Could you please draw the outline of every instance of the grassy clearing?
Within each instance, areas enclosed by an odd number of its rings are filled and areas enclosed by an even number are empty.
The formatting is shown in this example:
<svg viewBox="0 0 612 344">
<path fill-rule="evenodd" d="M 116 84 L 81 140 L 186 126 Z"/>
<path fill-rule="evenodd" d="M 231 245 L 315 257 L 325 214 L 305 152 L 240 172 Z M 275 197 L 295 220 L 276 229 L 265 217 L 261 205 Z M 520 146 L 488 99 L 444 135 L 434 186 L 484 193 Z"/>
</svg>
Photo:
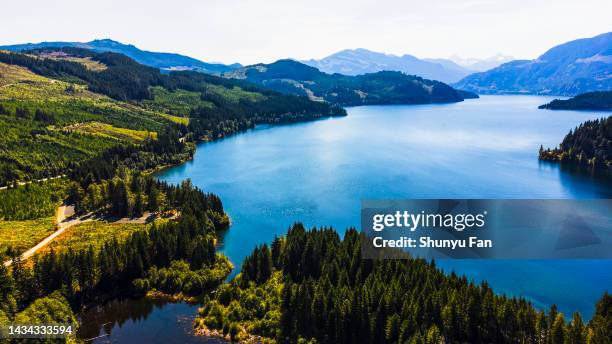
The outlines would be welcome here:
<svg viewBox="0 0 612 344">
<path fill-rule="evenodd" d="M 190 119 L 187 117 L 182 117 L 170 115 L 162 113 L 160 113 L 160 115 L 175 123 L 185 125 L 185 126 L 189 125 Z"/>
<path fill-rule="evenodd" d="M 26 68 L 18 66 L 8 65 L 0 62 L 0 87 L 4 87 L 20 82 L 26 83 L 31 82 L 44 82 L 48 79 L 38 75 L 31 72 Z"/>
<path fill-rule="evenodd" d="M 30 177 L 41 178 L 64 173 L 72 162 L 90 158 L 116 145 L 142 141 L 148 132 L 161 132 L 173 121 L 178 121 L 164 114 L 144 108 L 140 105 L 117 101 L 105 96 L 88 91 L 86 86 L 51 79 L 37 75 L 22 67 L 0 63 L 0 134 L 0 180 L 24 180 Z M 59 129 L 90 122 L 97 123 L 84 125 L 80 131 Z"/>
<path fill-rule="evenodd" d="M 101 247 L 106 242 L 114 238 L 120 241 L 124 240 L 132 233 L 147 228 L 146 224 L 139 224 L 125 223 L 121 224 L 103 221 L 90 221 L 74 226 L 68 229 L 44 248 L 39 250 L 37 254 L 41 254 L 47 252 L 52 248 L 57 252 L 70 248 L 76 250 L 87 248 L 91 245 L 95 248 Z"/>
<path fill-rule="evenodd" d="M 80 123 L 64 128 L 64 130 L 72 131 L 94 135 L 112 138 L 123 141 L 137 143 L 144 141 L 146 139 L 157 139 L 157 133 L 143 130 L 137 130 L 115 127 L 109 124 L 97 122 L 92 122 Z"/>
<path fill-rule="evenodd" d="M 35 54 L 25 54 L 31 57 L 43 59 L 43 58 L 55 60 L 60 61 L 68 61 L 78 63 L 84 65 L 88 70 L 100 72 L 99 71 L 105 71 L 108 67 L 103 63 L 94 60 L 90 57 L 85 57 L 71 56 L 62 52 L 46 52 L 39 55 Z"/>
<path fill-rule="evenodd" d="M 231 89 L 220 85 L 208 85 L 208 91 L 219 95 L 229 101 L 233 103 L 238 103 L 242 100 L 246 100 L 254 102 L 266 100 L 265 96 L 259 93 L 245 91 L 239 87 L 235 86 Z"/>
<path fill-rule="evenodd" d="M 7 249 L 11 248 L 21 253 L 32 247 L 49 235 L 54 232 L 55 228 L 54 220 L 54 216 L 32 220 L 22 221 L 0 221 L 0 257 L 4 256 Z"/>
<path fill-rule="evenodd" d="M 88 91 L 86 86 L 50 79 L 37 75 L 22 67 L 0 63 L 0 102 L 8 113 L 12 115 L 17 107 L 26 109 L 28 113 L 23 118 L 32 120 L 35 110 L 40 109 L 53 116 L 59 125 L 71 124 L 89 121 L 98 121 L 108 123 L 118 127 L 140 130 L 158 131 L 162 129 L 167 122 L 166 118 L 157 112 L 151 111 L 132 104 L 116 101 L 105 96 Z"/>
<path fill-rule="evenodd" d="M 97 71 L 97 72 L 106 70 L 108 67 L 104 64 L 98 61 L 95 61 L 90 58 L 92 57 L 80 57 L 68 56 L 70 57 L 65 57 L 59 58 L 55 57 L 54 59 L 71 61 L 79 63 L 83 65 L 89 70 L 93 71 Z"/>
</svg>

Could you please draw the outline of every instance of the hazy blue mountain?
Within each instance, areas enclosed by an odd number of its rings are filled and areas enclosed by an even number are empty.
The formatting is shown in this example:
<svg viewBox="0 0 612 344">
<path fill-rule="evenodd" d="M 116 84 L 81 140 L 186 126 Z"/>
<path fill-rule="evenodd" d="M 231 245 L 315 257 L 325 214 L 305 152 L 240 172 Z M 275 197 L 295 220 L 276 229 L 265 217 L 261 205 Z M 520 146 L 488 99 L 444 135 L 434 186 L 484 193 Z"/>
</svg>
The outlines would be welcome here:
<svg viewBox="0 0 612 344">
<path fill-rule="evenodd" d="M 305 96 L 313 100 L 326 101 L 330 103 L 344 106 L 374 104 L 416 104 L 458 102 L 477 95 L 469 93 L 460 92 L 442 82 L 429 80 L 413 75 L 409 75 L 396 71 L 383 71 L 353 76 L 323 73 L 317 69 L 294 60 L 280 60 L 270 64 L 260 64 L 244 67 L 221 75 L 228 78 L 243 79 L 283 93 Z"/>
<path fill-rule="evenodd" d="M 476 72 L 483 72 L 497 67 L 503 64 L 511 61 L 516 59 L 511 56 L 501 54 L 497 54 L 487 58 L 463 58 L 455 55 L 450 57 L 449 60 L 458 65 L 469 70 Z"/>
<path fill-rule="evenodd" d="M 450 59 L 440 58 L 426 58 L 422 60 L 425 61 L 435 63 L 442 65 L 445 69 L 457 71 L 463 73 L 467 73 L 469 74 L 474 72 L 477 70 L 472 70 L 468 68 L 466 68 L 460 65 L 454 61 Z"/>
<path fill-rule="evenodd" d="M 442 61 L 423 59 L 419 59 L 411 55 L 398 56 L 376 52 L 365 49 L 346 49 L 319 60 L 310 59 L 302 62 L 318 69 L 323 72 L 331 74 L 336 73 L 347 75 L 358 75 L 383 71 L 399 71 L 411 75 L 417 75 L 423 78 L 437 80 L 449 83 L 457 81 L 472 72 L 456 64 L 451 65 L 452 61 Z"/>
<path fill-rule="evenodd" d="M 486 72 L 472 74 L 453 85 L 457 88 L 483 94 L 521 93 L 532 94 L 565 95 L 569 96 L 592 91 L 603 91 L 612 89 L 612 32 L 589 38 L 575 40 L 554 47 L 534 60 L 516 60 L 502 65 Z"/>
<path fill-rule="evenodd" d="M 213 63 L 208 63 L 186 56 L 174 53 L 152 52 L 139 49 L 133 45 L 124 44 L 110 39 L 100 39 L 84 43 L 78 42 L 51 42 L 31 43 L 12 45 L 0 46 L 0 50 L 20 51 L 40 48 L 68 46 L 89 49 L 99 52 L 105 52 L 107 51 L 124 54 L 142 64 L 158 68 L 164 70 L 190 70 L 208 73 L 222 73 L 242 66 L 238 64 L 228 65 Z"/>
</svg>

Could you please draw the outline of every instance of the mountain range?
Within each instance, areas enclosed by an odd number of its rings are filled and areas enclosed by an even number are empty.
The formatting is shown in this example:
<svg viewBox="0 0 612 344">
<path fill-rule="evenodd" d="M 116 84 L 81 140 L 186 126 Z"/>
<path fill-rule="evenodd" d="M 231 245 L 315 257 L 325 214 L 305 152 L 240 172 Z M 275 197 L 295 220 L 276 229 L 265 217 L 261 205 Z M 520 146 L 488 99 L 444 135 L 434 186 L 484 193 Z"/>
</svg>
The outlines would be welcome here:
<svg viewBox="0 0 612 344">
<path fill-rule="evenodd" d="M 331 74 L 337 73 L 347 75 L 358 75 L 378 72 L 381 71 L 399 71 L 411 75 L 417 75 L 423 78 L 437 80 L 448 83 L 455 82 L 468 75 L 474 72 L 456 64 L 452 60 L 440 59 L 420 59 L 408 54 L 400 56 L 376 52 L 361 48 L 343 50 L 319 60 L 314 59 L 303 61 L 303 63 L 316 68 L 323 72 Z"/>
<path fill-rule="evenodd" d="M 372 51 L 360 48 L 343 50 L 318 60 L 314 59 L 306 60 L 301 62 L 316 68 L 323 72 L 331 74 L 337 73 L 347 75 L 358 75 L 383 71 L 399 71 L 411 75 L 417 75 L 427 79 L 438 80 L 447 83 L 456 82 L 470 74 L 496 67 L 503 63 L 510 61 L 511 57 L 499 54 L 486 59 L 467 59 L 456 56 L 447 59 L 443 58 L 428 58 L 420 59 L 412 55 L 406 54 L 401 56 Z"/>
<path fill-rule="evenodd" d="M 509 56 L 498 55 L 483 60 L 462 58 L 455 56 L 448 59 L 418 58 L 408 54 L 400 56 L 371 51 L 366 49 L 351 49 L 343 50 L 319 60 L 311 59 L 301 63 L 314 68 L 308 72 L 312 76 L 316 75 L 317 81 L 300 78 L 304 75 L 291 75 L 292 72 L 304 73 L 303 67 L 286 69 L 289 65 L 285 60 L 278 61 L 286 70 L 272 77 L 265 73 L 256 77 L 256 72 L 261 73 L 262 68 L 271 68 L 277 73 L 276 64 L 259 64 L 243 68 L 239 63 L 230 65 L 204 62 L 188 56 L 172 53 L 144 51 L 130 44 L 125 44 L 109 39 L 98 39 L 88 42 L 71 42 L 61 41 L 10 45 L 0 46 L 0 50 L 21 51 L 53 47 L 74 47 L 99 52 L 113 52 L 123 54 L 142 64 L 166 71 L 194 71 L 234 78 L 244 78 L 292 94 L 305 94 L 314 99 L 319 98 L 340 104 L 366 103 L 381 101 L 386 90 L 369 92 L 369 99 L 351 100 L 362 85 L 355 86 L 354 80 L 371 80 L 373 76 L 351 79 L 342 77 L 372 74 L 384 71 L 394 71 L 413 76 L 414 80 L 438 80 L 451 85 L 457 89 L 484 94 L 535 94 L 571 96 L 587 92 L 612 90 L 612 31 L 590 38 L 579 39 L 555 46 L 534 60 L 515 60 L 508 62 Z M 338 85 L 349 85 L 350 91 L 332 89 L 331 80 Z M 383 74 L 388 82 L 391 74 Z M 338 101 L 343 95 L 349 98 Z M 396 81 L 403 79 L 397 75 Z"/>
<path fill-rule="evenodd" d="M 89 42 L 70 42 L 62 41 L 20 44 L 0 46 L 0 50 L 18 51 L 54 47 L 74 47 L 92 50 L 96 52 L 110 52 L 119 53 L 127 56 L 142 64 L 168 71 L 177 70 L 188 70 L 216 74 L 222 73 L 242 66 L 239 64 L 226 65 L 217 63 L 209 63 L 201 61 L 191 57 L 174 53 L 154 52 L 142 50 L 130 44 L 125 44 L 109 39 L 97 39 Z"/>
<path fill-rule="evenodd" d="M 337 74 L 329 74 L 322 72 L 317 69 L 294 60 L 287 59 L 268 64 L 257 64 L 241 68 L 221 74 L 226 78 L 239 79 L 244 79 L 282 93 L 305 96 L 313 100 L 324 101 L 334 104 L 344 106 L 375 104 L 413 104 L 458 102 L 468 98 L 478 97 L 473 94 L 456 90 L 442 82 L 429 80 L 395 71 L 383 71 L 353 76 Z"/>
<path fill-rule="evenodd" d="M 506 63 L 491 70 L 470 75 L 452 85 L 458 88 L 482 94 L 528 94 L 561 95 L 571 96 L 582 93 L 593 91 L 603 91 L 612 89 L 612 31 L 590 38 L 579 39 L 555 46 L 534 60 L 517 60 Z"/>
</svg>

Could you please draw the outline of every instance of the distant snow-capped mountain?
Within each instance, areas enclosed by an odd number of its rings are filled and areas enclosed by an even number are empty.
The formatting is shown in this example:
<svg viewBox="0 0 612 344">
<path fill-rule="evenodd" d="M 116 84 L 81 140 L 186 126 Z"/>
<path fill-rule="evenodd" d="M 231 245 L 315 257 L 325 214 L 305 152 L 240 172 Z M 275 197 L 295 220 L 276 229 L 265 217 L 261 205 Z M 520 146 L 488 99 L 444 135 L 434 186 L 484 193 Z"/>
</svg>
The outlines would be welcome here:
<svg viewBox="0 0 612 344">
<path fill-rule="evenodd" d="M 449 60 L 421 59 L 408 54 L 400 56 L 376 52 L 361 48 L 343 50 L 319 60 L 313 59 L 301 62 L 316 68 L 323 72 L 331 74 L 336 73 L 347 75 L 358 75 L 383 71 L 399 71 L 411 75 L 416 75 L 427 79 L 431 79 L 449 83 L 457 81 L 473 72 Z"/>
</svg>

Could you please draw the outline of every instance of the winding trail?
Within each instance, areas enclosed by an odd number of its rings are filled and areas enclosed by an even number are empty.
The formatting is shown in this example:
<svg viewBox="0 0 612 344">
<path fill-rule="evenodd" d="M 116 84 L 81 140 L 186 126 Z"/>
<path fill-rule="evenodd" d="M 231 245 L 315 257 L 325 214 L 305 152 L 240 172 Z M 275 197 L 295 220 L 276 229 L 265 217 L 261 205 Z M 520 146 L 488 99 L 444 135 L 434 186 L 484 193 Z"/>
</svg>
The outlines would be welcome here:
<svg viewBox="0 0 612 344">
<path fill-rule="evenodd" d="M 56 213 L 56 221 L 57 227 L 56 231 L 22 254 L 20 257 L 21 261 L 28 259 L 40 249 L 46 246 L 54 239 L 61 234 L 67 229 L 75 225 L 89 221 L 92 221 L 94 218 L 92 213 L 89 213 L 80 217 L 70 219 L 74 214 L 74 207 L 62 205 L 58 209 Z M 13 263 L 12 259 L 2 263 L 7 267 Z"/>
<path fill-rule="evenodd" d="M 20 186 L 32 183 L 37 183 L 55 179 L 62 178 L 66 177 L 66 175 L 57 175 L 59 176 L 45 178 L 29 181 L 27 181 L 17 182 L 17 185 Z M 3 190 L 8 189 L 9 186 L 2 186 L 1 185 L 0 190 Z"/>
</svg>

